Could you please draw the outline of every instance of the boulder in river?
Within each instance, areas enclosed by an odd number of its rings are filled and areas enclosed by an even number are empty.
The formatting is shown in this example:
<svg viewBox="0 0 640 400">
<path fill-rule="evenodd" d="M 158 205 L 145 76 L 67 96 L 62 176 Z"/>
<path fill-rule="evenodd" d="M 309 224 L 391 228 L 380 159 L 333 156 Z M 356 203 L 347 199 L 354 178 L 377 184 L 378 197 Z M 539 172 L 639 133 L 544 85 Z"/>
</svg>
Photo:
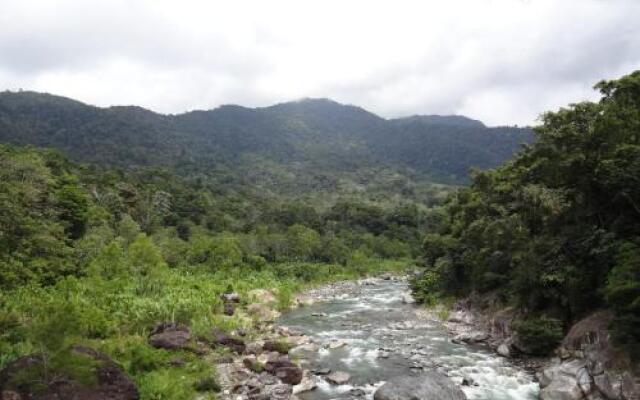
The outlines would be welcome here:
<svg viewBox="0 0 640 400">
<path fill-rule="evenodd" d="M 301 382 L 293 387 L 293 394 L 296 394 L 313 390 L 317 387 L 316 381 L 314 376 L 313 376 L 308 373 L 304 373 L 303 377 Z"/>
<path fill-rule="evenodd" d="M 323 347 L 330 349 L 336 349 L 342 347 L 347 346 L 347 342 L 343 340 L 335 339 L 330 341 Z"/>
<path fill-rule="evenodd" d="M 579 384 L 578 379 L 579 373 L 584 369 L 585 363 L 581 360 L 572 360 L 572 361 L 554 365 L 544 370 L 539 376 L 539 382 L 542 389 L 540 393 L 540 399 L 545 400 L 578 400 L 583 398 L 584 394 Z"/>
<path fill-rule="evenodd" d="M 401 295 L 401 299 L 402 303 L 407 304 L 412 304 L 416 303 L 416 301 L 410 292 L 406 292 Z"/>
<path fill-rule="evenodd" d="M 510 344 L 506 341 L 502 343 L 497 347 L 496 352 L 500 355 L 507 358 L 511 356 L 511 348 Z"/>
<path fill-rule="evenodd" d="M 416 376 L 400 376 L 392 379 L 380 387 L 374 394 L 374 400 L 413 400 L 417 399 L 440 400 L 466 400 L 465 393 L 447 377 L 436 372 L 426 372 Z"/>
<path fill-rule="evenodd" d="M 279 378 L 284 383 L 292 385 L 297 385 L 302 381 L 303 371 L 300 367 L 291 361 L 286 357 L 282 357 L 273 361 L 268 361 L 265 365 L 265 370 Z"/>
<path fill-rule="evenodd" d="M 349 374 L 345 372 L 341 371 L 335 371 L 326 376 L 326 378 L 325 378 L 328 382 L 333 384 L 340 385 L 347 383 L 350 379 L 351 378 Z"/>
<path fill-rule="evenodd" d="M 469 343 L 471 344 L 481 342 L 486 340 L 490 337 L 486 332 L 480 331 L 470 331 L 468 332 L 464 332 L 457 335 L 452 339 L 452 342 L 457 343 Z"/>
</svg>

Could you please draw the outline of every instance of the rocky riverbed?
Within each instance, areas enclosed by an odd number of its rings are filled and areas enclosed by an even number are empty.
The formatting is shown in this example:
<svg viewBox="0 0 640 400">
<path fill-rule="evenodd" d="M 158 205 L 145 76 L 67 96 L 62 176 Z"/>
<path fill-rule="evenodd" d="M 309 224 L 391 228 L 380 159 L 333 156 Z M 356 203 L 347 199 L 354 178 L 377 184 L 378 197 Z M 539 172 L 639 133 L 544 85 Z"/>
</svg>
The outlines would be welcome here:
<svg viewBox="0 0 640 400">
<path fill-rule="evenodd" d="M 307 305 L 290 311 L 278 318 L 273 326 L 266 327 L 264 337 L 248 345 L 244 355 L 218 367 L 222 382 L 226 388 L 223 397 L 228 399 L 297 398 L 305 400 L 336 399 L 390 399 L 388 393 L 404 393 L 408 396 L 432 396 L 438 393 L 448 399 L 464 399 L 527 400 L 537 399 L 539 390 L 533 374 L 501 357 L 485 346 L 452 341 L 452 337 L 443 322 L 413 304 L 406 280 L 388 276 L 352 282 L 343 282 L 318 288 L 305 293 L 298 301 Z"/>
</svg>

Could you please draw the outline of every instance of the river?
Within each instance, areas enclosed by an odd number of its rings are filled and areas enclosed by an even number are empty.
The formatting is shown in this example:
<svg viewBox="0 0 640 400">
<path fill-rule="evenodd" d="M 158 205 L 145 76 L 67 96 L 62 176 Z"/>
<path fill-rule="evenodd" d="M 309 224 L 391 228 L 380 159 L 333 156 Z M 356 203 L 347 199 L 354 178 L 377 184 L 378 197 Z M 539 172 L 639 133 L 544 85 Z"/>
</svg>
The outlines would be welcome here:
<svg viewBox="0 0 640 400">
<path fill-rule="evenodd" d="M 496 400 L 532 400 L 538 398 L 538 385 L 531 374 L 481 346 L 473 346 L 452 343 L 443 324 L 435 318 L 429 318 L 414 305 L 402 303 L 402 294 L 409 289 L 405 280 L 376 280 L 369 284 L 355 283 L 329 286 L 316 292 L 315 296 L 323 301 L 308 306 L 295 309 L 281 316 L 278 323 L 306 334 L 319 344 L 333 344 L 303 357 L 309 361 L 309 368 L 319 371 L 326 369 L 349 372 L 351 380 L 345 385 L 332 385 L 318 378 L 318 389 L 298 395 L 303 400 L 371 398 L 375 389 L 385 381 L 397 375 L 419 374 L 422 369 L 436 369 L 460 384 L 469 399 Z"/>
</svg>

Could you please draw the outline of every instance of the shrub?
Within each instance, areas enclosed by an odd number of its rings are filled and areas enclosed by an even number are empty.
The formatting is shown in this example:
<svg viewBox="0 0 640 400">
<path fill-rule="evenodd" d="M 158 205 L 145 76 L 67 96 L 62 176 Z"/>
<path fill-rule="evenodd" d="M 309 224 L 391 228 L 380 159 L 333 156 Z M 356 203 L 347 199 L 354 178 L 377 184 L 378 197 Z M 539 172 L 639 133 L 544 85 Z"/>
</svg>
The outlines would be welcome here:
<svg viewBox="0 0 640 400">
<path fill-rule="evenodd" d="M 288 285 L 282 285 L 277 293 L 277 308 L 280 310 L 285 310 L 289 308 L 291 304 L 292 300 L 292 288 Z"/>
<path fill-rule="evenodd" d="M 217 392 L 221 391 L 221 387 L 215 378 L 211 377 L 208 377 L 198 380 L 194 386 L 197 391 L 200 392 L 210 391 Z"/>
<path fill-rule="evenodd" d="M 533 355 L 547 355 L 556 347 L 563 337 L 562 323 L 558 320 L 545 317 L 539 318 L 532 318 L 525 320 L 521 320 L 514 322 L 513 326 L 517 336 L 517 341 L 521 346 L 521 350 Z"/>
</svg>

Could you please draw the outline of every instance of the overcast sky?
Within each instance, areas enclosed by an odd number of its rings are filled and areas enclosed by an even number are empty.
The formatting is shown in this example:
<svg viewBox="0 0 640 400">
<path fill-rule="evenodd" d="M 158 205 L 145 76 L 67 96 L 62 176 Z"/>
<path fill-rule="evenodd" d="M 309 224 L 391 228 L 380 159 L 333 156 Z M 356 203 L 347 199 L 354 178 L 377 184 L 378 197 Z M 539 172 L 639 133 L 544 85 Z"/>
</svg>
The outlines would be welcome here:
<svg viewBox="0 0 640 400">
<path fill-rule="evenodd" d="M 619 76 L 640 68 L 640 0 L 424 0 L 416 1 L 334 0 L 228 0 L 224 1 L 148 0 L 0 0 L 0 90 L 22 88 L 59 94 L 100 106 L 134 104 L 160 112 L 177 113 L 193 109 L 207 109 L 230 103 L 256 107 L 306 97 L 327 97 L 341 102 L 355 104 L 386 117 L 420 114 L 464 114 L 491 124 L 533 124 L 540 112 L 569 103 L 597 97 L 591 88 L 599 79 Z"/>
</svg>

